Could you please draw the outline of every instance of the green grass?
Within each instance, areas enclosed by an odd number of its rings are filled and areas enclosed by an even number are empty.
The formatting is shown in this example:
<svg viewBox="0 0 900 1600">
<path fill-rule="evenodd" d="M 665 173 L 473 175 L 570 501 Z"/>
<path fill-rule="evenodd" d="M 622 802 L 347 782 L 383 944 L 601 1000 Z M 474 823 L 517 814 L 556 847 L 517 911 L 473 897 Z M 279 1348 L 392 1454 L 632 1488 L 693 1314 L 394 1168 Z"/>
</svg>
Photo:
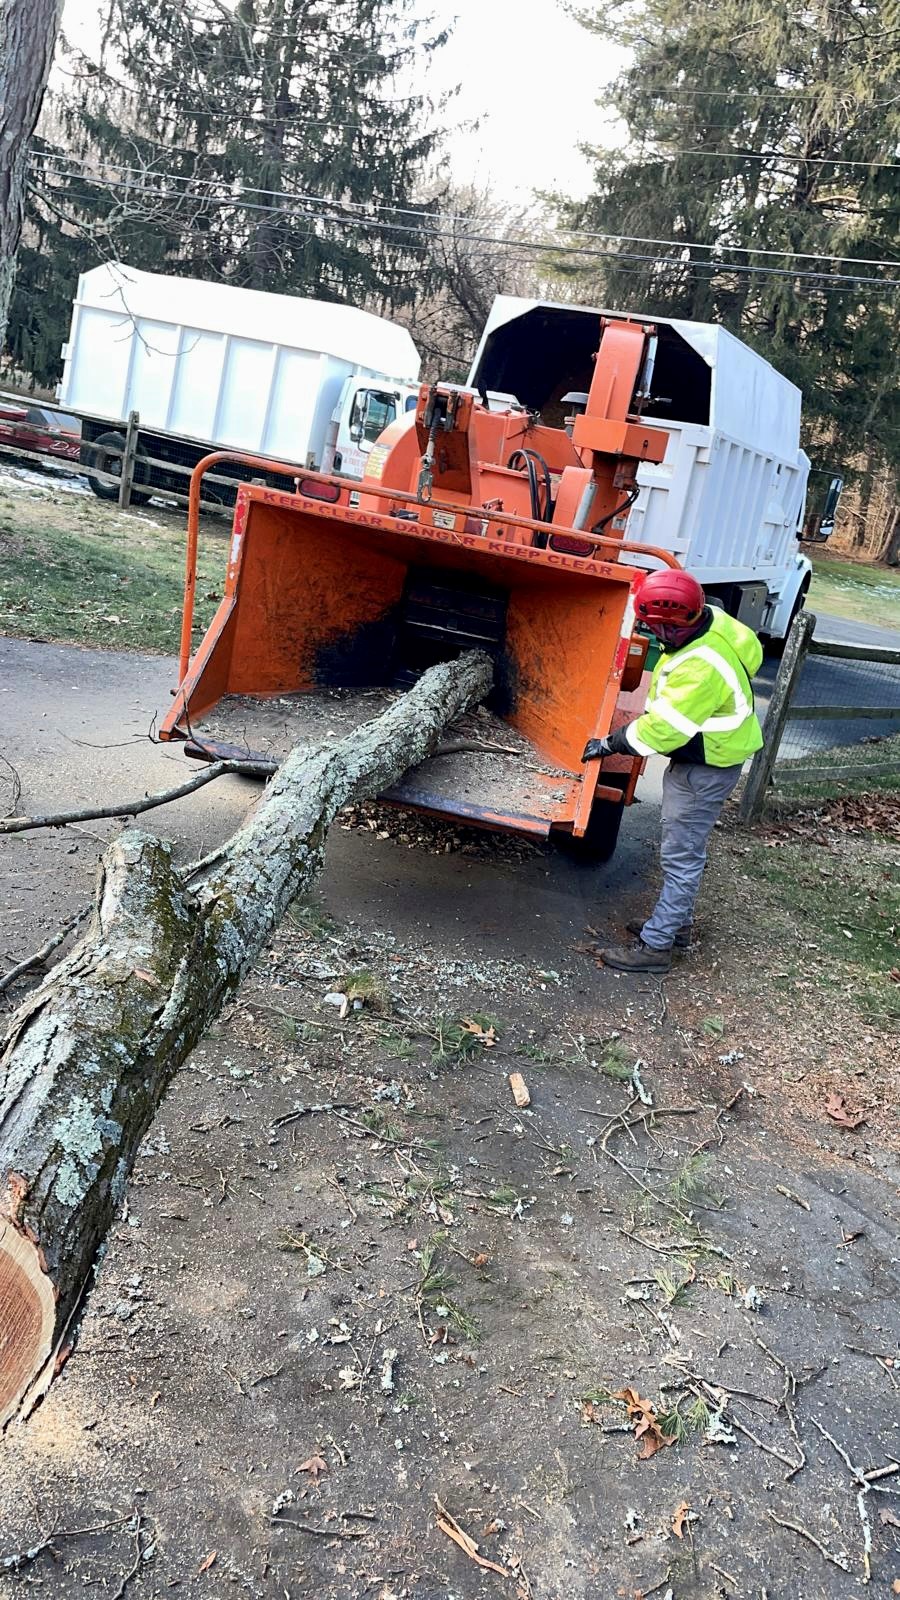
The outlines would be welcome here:
<svg viewBox="0 0 900 1600">
<path fill-rule="evenodd" d="M 778 761 L 774 775 L 777 790 L 797 796 L 805 795 L 821 798 L 834 797 L 851 792 L 896 788 L 900 783 L 900 734 L 890 734 L 846 747 L 836 746 L 810 752 L 796 757 Z M 848 773 L 847 768 L 858 767 L 858 773 Z"/>
<path fill-rule="evenodd" d="M 389 995 L 384 981 L 369 969 L 357 969 L 336 980 L 337 991 L 344 993 L 350 1002 L 359 1000 L 363 1006 L 377 1012 L 389 1010 Z"/>
<path fill-rule="evenodd" d="M 744 870 L 757 887 L 757 909 L 765 912 L 766 906 L 784 916 L 783 950 L 788 960 L 799 952 L 798 940 L 817 948 L 802 951 L 802 972 L 824 989 L 840 992 L 853 999 L 863 1014 L 881 1022 L 900 1015 L 900 986 L 888 976 L 897 966 L 897 927 L 900 922 L 900 867 L 885 851 L 867 844 L 845 860 L 842 855 L 827 856 L 813 845 L 787 843 L 776 852 L 754 842 L 749 845 Z M 767 936 L 773 941 L 781 940 L 777 930 L 770 925 Z"/>
<path fill-rule="evenodd" d="M 501 1024 L 497 1018 L 473 1011 L 467 1018 L 453 1019 L 439 1014 L 433 1021 L 430 1031 L 435 1041 L 432 1056 L 434 1062 L 448 1062 L 458 1064 L 471 1061 L 490 1048 L 495 1048 L 499 1042 Z"/>
<path fill-rule="evenodd" d="M 44 494 L 2 490 L 0 494 L 0 613 L 4 633 L 42 640 L 162 653 L 177 653 L 183 596 L 185 535 L 183 519 L 150 507 L 147 513 L 120 513 L 116 507 L 87 496 Z M 196 642 L 213 615 L 224 581 L 227 523 L 201 538 L 194 637 Z"/>
<path fill-rule="evenodd" d="M 767 814 L 776 815 L 782 812 L 788 814 L 810 802 L 823 802 L 852 794 L 893 791 L 900 788 L 900 769 L 887 767 L 883 768 L 874 767 L 861 773 L 859 777 L 829 777 L 827 769 L 823 768 L 821 779 L 817 774 L 801 779 L 791 779 L 789 766 L 776 768 L 773 790 L 767 800 Z"/>
<path fill-rule="evenodd" d="M 844 561 L 820 554 L 812 555 L 813 577 L 807 603 L 812 612 L 820 611 L 850 620 L 888 629 L 900 629 L 900 569 L 860 562 Z"/>
</svg>

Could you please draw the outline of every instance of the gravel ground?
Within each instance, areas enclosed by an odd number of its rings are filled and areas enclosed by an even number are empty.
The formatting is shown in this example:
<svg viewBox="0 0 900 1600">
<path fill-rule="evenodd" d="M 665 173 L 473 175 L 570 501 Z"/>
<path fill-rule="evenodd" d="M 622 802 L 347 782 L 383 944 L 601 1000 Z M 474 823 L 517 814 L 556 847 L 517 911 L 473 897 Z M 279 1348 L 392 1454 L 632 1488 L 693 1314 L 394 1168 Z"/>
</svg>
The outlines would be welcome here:
<svg viewBox="0 0 900 1600">
<path fill-rule="evenodd" d="M 336 826 L 318 897 L 294 910 L 229 1009 L 179 1074 L 146 1141 L 88 1300 L 75 1351 L 31 1421 L 6 1433 L 0 1480 L 0 1596 L 184 1596 L 446 1600 L 501 1594 L 571 1600 L 650 1595 L 820 1600 L 889 1596 L 900 1579 L 897 1233 L 896 1025 L 861 1008 L 858 972 L 794 919 L 789 900 L 756 866 L 800 849 L 828 874 L 825 898 L 864 860 L 887 878 L 897 851 L 871 819 L 851 825 L 789 820 L 750 836 L 720 829 L 701 907 L 700 939 L 665 982 L 616 976 L 598 967 L 594 950 L 646 905 L 652 888 L 654 811 L 638 807 L 615 864 L 588 872 L 542 848 L 363 806 Z M 84 895 L 105 831 L 5 846 L 7 904 L 29 900 L 14 949 Z M 24 717 L 15 756 L 29 805 L 109 787 L 115 759 L 99 721 L 78 727 L 79 746 Z M 160 815 L 192 854 L 231 826 L 252 791 L 229 783 L 198 812 Z M 524 1077 L 531 1105 L 516 1106 L 508 1076 Z M 75 682 L 72 651 L 60 665 L 62 697 Z M 828 1112 L 836 1094 L 852 1128 Z"/>
</svg>

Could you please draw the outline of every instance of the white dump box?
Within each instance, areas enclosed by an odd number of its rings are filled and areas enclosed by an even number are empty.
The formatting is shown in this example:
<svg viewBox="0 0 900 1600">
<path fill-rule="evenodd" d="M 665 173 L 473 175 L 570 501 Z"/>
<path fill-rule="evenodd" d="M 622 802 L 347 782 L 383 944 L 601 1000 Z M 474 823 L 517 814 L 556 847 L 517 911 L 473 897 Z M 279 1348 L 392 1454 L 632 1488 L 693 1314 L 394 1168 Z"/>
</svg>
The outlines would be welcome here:
<svg viewBox="0 0 900 1600">
<path fill-rule="evenodd" d="M 589 390 L 602 315 L 628 315 L 659 330 L 648 398 L 641 406 L 642 419 L 666 428 L 670 440 L 661 464 L 641 463 L 636 476 L 640 493 L 628 516 L 627 538 L 670 550 L 728 610 L 775 639 L 783 638 L 808 586 L 811 566 L 798 547 L 810 461 L 800 446 L 801 392 L 760 355 L 718 325 L 509 297 L 495 299 L 469 378 L 471 386 L 512 395 L 551 424 L 560 424 L 571 403 L 563 404 L 565 394 Z"/>
<path fill-rule="evenodd" d="M 332 466 L 337 437 L 331 438 L 332 460 L 324 461 L 330 428 L 344 421 L 343 441 L 348 450 L 368 445 L 385 424 L 384 411 L 402 412 L 418 378 L 420 358 L 408 330 L 389 320 L 347 305 L 244 289 L 228 284 L 143 272 L 117 262 L 87 270 L 79 279 L 59 396 L 63 404 L 89 421 L 84 437 L 89 441 L 138 411 L 144 455 L 190 461 L 190 454 L 157 448 L 165 440 L 239 449 L 308 466 Z M 373 407 L 366 429 L 363 399 L 374 386 L 384 404 Z M 354 466 L 344 465 L 351 475 L 362 475 L 363 457 Z M 346 418 L 336 416 L 343 396 Z"/>
</svg>

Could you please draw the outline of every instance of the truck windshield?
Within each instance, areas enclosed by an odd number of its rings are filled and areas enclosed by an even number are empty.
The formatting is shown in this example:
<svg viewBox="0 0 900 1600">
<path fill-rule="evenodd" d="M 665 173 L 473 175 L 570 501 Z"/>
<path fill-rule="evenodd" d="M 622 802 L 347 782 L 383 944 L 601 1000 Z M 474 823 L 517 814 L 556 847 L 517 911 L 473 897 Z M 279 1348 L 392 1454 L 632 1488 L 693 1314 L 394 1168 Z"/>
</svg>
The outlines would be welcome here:
<svg viewBox="0 0 900 1600">
<path fill-rule="evenodd" d="M 375 443 L 383 431 L 397 416 L 397 396 L 390 392 L 369 389 L 359 391 L 356 396 L 351 417 L 351 428 L 362 426 L 362 438 L 371 443 Z"/>
</svg>

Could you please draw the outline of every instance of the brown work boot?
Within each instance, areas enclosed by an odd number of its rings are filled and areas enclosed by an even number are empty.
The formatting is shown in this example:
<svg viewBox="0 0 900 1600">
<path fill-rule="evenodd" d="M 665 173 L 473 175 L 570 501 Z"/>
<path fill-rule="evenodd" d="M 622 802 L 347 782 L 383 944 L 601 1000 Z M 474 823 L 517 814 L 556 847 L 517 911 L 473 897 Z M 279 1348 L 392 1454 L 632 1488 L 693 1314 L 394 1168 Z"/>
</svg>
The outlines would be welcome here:
<svg viewBox="0 0 900 1600">
<path fill-rule="evenodd" d="M 692 929 L 690 923 L 681 927 L 674 936 L 673 946 L 677 949 L 686 949 L 690 947 L 692 942 Z M 626 923 L 626 931 L 640 938 L 647 919 L 634 919 Z"/>
<path fill-rule="evenodd" d="M 670 971 L 672 962 L 672 948 L 659 950 L 646 946 L 639 937 L 632 946 L 622 946 L 601 950 L 599 954 L 604 964 L 614 970 L 625 972 L 641 973 L 645 972 L 663 974 Z"/>
</svg>

